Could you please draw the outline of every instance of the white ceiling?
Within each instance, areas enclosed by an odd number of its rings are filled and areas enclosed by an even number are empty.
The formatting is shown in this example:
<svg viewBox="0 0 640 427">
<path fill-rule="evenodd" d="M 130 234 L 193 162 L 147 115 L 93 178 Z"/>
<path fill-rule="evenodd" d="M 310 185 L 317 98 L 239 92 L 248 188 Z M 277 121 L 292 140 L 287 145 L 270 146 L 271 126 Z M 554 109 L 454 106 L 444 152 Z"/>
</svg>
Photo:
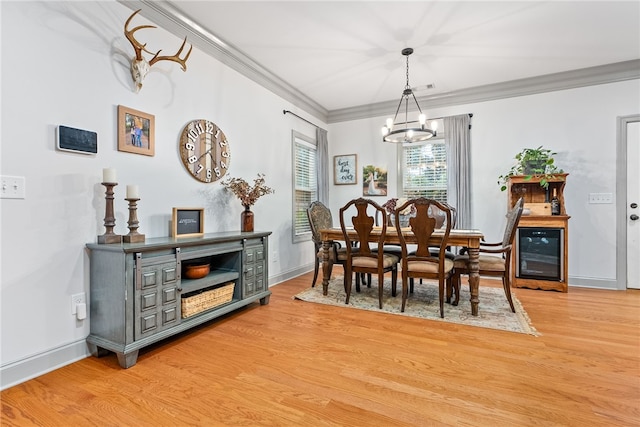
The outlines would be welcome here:
<svg viewBox="0 0 640 427">
<path fill-rule="evenodd" d="M 441 95 L 480 86 L 615 63 L 640 59 L 640 1 L 304 1 L 179 1 L 160 2 L 178 12 L 192 24 L 220 38 L 218 42 L 232 51 L 240 52 L 293 87 L 328 111 L 399 100 L 406 78 L 406 60 L 400 50 L 411 46 L 415 51 L 409 58 L 409 81 L 419 97 Z M 435 89 L 426 89 L 427 84 L 433 84 Z"/>
</svg>

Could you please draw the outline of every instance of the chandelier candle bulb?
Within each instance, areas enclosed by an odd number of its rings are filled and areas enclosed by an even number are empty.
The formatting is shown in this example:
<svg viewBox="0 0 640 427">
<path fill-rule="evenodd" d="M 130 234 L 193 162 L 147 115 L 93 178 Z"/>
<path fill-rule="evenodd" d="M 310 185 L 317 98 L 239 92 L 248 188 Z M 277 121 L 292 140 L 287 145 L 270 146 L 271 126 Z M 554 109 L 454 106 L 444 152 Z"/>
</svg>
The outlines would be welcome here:
<svg viewBox="0 0 640 427">
<path fill-rule="evenodd" d="M 393 125 L 393 119 L 391 118 L 387 118 L 386 123 L 386 127 L 390 130 L 392 129 Z"/>
<path fill-rule="evenodd" d="M 117 182 L 116 179 L 116 170 L 112 168 L 104 168 L 103 171 L 103 182 L 108 183 L 113 183 Z"/>
<path fill-rule="evenodd" d="M 127 185 L 126 190 L 126 198 L 129 199 L 139 199 L 139 190 L 138 185 Z"/>
</svg>

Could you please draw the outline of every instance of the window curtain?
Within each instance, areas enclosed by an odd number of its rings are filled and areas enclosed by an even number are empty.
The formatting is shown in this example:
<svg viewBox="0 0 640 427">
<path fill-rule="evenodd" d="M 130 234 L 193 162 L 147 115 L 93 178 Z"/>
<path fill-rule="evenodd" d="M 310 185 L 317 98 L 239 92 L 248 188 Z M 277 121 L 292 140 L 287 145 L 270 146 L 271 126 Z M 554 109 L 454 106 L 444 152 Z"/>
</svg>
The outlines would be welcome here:
<svg viewBox="0 0 640 427">
<path fill-rule="evenodd" d="M 317 152 L 317 193 L 319 201 L 328 206 L 329 200 L 329 171 L 328 148 L 327 130 L 317 127 L 316 130 Z"/>
<path fill-rule="evenodd" d="M 471 183 L 470 123 L 470 118 L 469 114 L 464 114 L 444 118 L 445 143 L 448 151 L 447 159 L 448 177 L 448 202 L 457 209 L 457 219 L 456 228 L 466 229 L 471 228 L 471 193 L 470 189 Z"/>
</svg>

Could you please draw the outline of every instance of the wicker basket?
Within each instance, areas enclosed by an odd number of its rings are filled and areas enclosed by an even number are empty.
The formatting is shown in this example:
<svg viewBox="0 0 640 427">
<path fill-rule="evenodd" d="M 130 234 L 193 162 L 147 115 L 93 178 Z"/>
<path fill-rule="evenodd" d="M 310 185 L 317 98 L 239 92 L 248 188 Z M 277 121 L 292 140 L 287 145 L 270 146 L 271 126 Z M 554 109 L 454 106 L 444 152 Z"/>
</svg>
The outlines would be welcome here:
<svg viewBox="0 0 640 427">
<path fill-rule="evenodd" d="M 186 318 L 197 314 L 215 307 L 229 302 L 232 300 L 235 286 L 235 282 L 230 282 L 222 286 L 191 296 L 181 298 L 181 317 Z"/>
</svg>

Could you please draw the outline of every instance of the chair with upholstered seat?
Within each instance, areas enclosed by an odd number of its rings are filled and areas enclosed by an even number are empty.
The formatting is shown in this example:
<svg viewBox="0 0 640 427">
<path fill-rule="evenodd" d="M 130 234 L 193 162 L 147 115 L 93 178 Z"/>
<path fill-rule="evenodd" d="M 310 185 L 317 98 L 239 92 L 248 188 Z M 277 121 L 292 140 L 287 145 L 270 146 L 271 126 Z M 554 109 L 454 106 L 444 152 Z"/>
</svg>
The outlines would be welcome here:
<svg viewBox="0 0 640 427">
<path fill-rule="evenodd" d="M 325 229 L 333 228 L 333 220 L 331 212 L 329 208 L 319 201 L 313 201 L 307 209 L 307 215 L 312 235 L 312 239 L 315 249 L 315 254 L 314 275 L 311 287 L 315 287 L 319 271 L 320 263 L 323 257 L 322 241 L 321 237 L 320 230 Z M 329 276 L 331 276 L 333 264 L 339 264 L 343 266 L 346 261 L 347 254 L 345 249 L 340 242 L 332 241 L 329 253 L 330 265 Z M 356 286 L 359 291 L 360 276 L 358 275 L 356 279 Z M 362 280 L 364 283 L 364 276 Z"/>
<path fill-rule="evenodd" d="M 479 276 L 501 277 L 504 291 L 512 312 L 516 312 L 513 302 L 510 288 L 511 286 L 510 280 L 511 272 L 510 266 L 511 262 L 511 255 L 516 232 L 520 218 L 522 214 L 524 199 L 520 198 L 506 216 L 507 219 L 502 241 L 495 243 L 489 243 L 482 241 L 480 245 L 479 268 Z M 454 260 L 454 274 L 451 282 L 451 286 L 447 290 L 447 301 L 450 301 L 453 293 L 455 293 L 455 299 L 452 305 L 457 305 L 459 301 L 460 277 L 463 274 L 468 275 L 469 271 L 468 267 L 469 257 L 464 250 Z"/>
<path fill-rule="evenodd" d="M 307 215 L 312 235 L 312 240 L 315 247 L 315 256 L 314 275 L 312 283 L 312 288 L 316 284 L 322 253 L 322 242 L 320 230 L 334 227 L 331 211 L 324 204 L 319 201 L 313 201 L 307 209 Z M 335 263 L 343 265 L 346 260 L 346 251 L 339 242 L 332 241 L 329 255 L 332 265 Z"/>
<path fill-rule="evenodd" d="M 416 278 L 423 279 L 433 279 L 438 280 L 440 317 L 444 317 L 444 305 L 445 283 L 451 276 L 453 268 L 453 261 L 445 256 L 446 246 L 452 224 L 451 211 L 449 207 L 433 199 L 417 198 L 408 201 L 396 209 L 395 213 L 396 219 L 395 223 L 401 246 L 402 252 L 401 264 L 402 268 L 402 302 L 401 311 L 404 312 L 409 290 L 409 282 Z M 400 227 L 400 212 L 412 205 L 415 207 L 415 215 L 409 219 L 409 228 Z M 417 243 L 416 251 L 409 252 L 407 241 L 407 234 L 413 234 Z M 445 219 L 442 225 L 442 233 L 438 233 L 436 242 L 434 232 L 437 228 L 438 218 L 439 213 L 444 214 Z M 439 249 L 437 256 L 433 256 L 430 250 L 430 246 L 435 246 Z"/>
<path fill-rule="evenodd" d="M 345 273 L 346 304 L 349 303 L 353 273 L 377 275 L 378 279 L 379 303 L 379 308 L 382 309 L 383 303 L 384 273 L 392 272 L 392 296 L 396 294 L 397 269 L 399 258 L 395 255 L 385 253 L 383 249 L 386 236 L 387 226 L 386 222 L 381 223 L 379 236 L 375 239 L 370 239 L 374 227 L 376 211 L 384 216 L 384 209 L 371 199 L 359 198 L 350 201 L 340 209 L 340 223 L 346 245 L 347 258 L 344 265 Z M 355 238 L 350 237 L 347 227 L 352 227 L 356 234 Z M 373 251 L 370 246 L 370 242 L 374 243 L 377 250 Z M 355 213 L 350 219 L 346 216 Z"/>
</svg>

